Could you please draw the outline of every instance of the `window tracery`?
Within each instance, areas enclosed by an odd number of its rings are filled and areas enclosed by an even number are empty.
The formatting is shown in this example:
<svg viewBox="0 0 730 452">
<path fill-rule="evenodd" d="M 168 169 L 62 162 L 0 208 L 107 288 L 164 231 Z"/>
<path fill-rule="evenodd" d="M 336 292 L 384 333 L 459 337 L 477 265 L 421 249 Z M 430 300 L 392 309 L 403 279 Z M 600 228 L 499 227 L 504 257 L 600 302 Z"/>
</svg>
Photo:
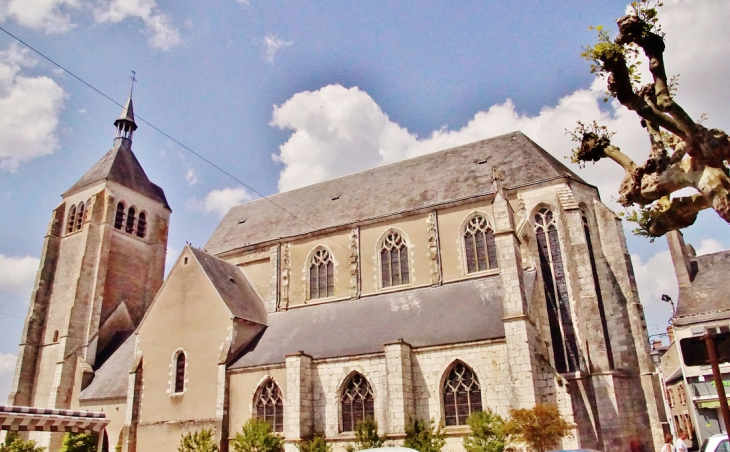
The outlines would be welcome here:
<svg viewBox="0 0 730 452">
<path fill-rule="evenodd" d="M 334 265 L 329 251 L 323 247 L 314 252 L 312 256 L 309 271 L 309 298 L 312 299 L 324 298 L 334 296 Z"/>
<path fill-rule="evenodd" d="M 268 379 L 260 386 L 256 400 L 256 418 L 264 420 L 270 423 L 274 432 L 283 432 L 283 414 L 284 410 L 283 403 L 283 399 L 280 388 L 273 379 Z"/>
<path fill-rule="evenodd" d="M 410 283 L 408 255 L 408 247 L 405 241 L 399 233 L 395 232 L 391 232 L 384 238 L 381 248 L 381 265 L 382 287 L 391 287 Z"/>
<path fill-rule="evenodd" d="M 467 267 L 467 272 L 471 273 L 493 269 L 498 267 L 495 242 L 493 230 L 487 219 L 480 214 L 471 218 L 465 227 L 465 231 L 463 236 Z"/>
<path fill-rule="evenodd" d="M 350 378 L 343 392 L 341 399 L 342 431 L 353 431 L 358 423 L 367 418 L 374 419 L 374 396 L 369 382 L 361 374 L 357 373 Z"/>
<path fill-rule="evenodd" d="M 445 422 L 445 426 L 460 425 L 465 425 L 468 417 L 472 412 L 482 411 L 481 389 L 477 377 L 471 369 L 461 362 L 457 362 L 453 367 L 448 376 L 444 384 L 443 390 Z"/>
<path fill-rule="evenodd" d="M 564 266 L 560 249 L 560 244 L 554 213 L 546 208 L 542 208 L 535 214 L 534 223 L 546 299 L 552 346 L 555 362 L 555 367 L 558 372 L 575 371 L 579 368 L 578 350 L 569 303 L 567 283 Z"/>
</svg>

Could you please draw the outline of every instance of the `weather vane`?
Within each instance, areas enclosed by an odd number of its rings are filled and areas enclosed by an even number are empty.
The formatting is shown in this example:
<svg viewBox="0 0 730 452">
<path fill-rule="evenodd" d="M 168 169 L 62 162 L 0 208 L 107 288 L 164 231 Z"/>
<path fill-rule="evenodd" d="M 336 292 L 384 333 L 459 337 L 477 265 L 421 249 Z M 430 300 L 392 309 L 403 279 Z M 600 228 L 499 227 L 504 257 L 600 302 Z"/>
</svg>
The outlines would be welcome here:
<svg viewBox="0 0 730 452">
<path fill-rule="evenodd" d="M 132 81 L 132 83 L 130 93 L 130 98 L 132 98 L 134 83 L 137 81 L 136 76 L 136 71 L 133 70 L 132 72 L 132 76 L 130 77 Z"/>
</svg>

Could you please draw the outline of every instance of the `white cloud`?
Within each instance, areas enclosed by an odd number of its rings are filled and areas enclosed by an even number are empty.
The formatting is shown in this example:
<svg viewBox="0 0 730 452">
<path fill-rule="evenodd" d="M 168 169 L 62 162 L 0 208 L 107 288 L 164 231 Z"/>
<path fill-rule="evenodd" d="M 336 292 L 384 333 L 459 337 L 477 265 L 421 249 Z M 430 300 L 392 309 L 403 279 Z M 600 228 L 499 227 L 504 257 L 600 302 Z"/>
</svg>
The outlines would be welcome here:
<svg viewBox="0 0 730 452">
<path fill-rule="evenodd" d="M 71 17 L 71 12 L 80 8 L 81 4 L 78 0 L 0 0 L 0 23 L 8 19 L 13 19 L 19 24 L 25 27 L 50 33 L 61 33 L 66 32 L 74 27 Z"/>
<path fill-rule="evenodd" d="M 676 304 L 678 292 L 678 286 L 673 265 L 669 251 L 662 251 L 655 254 L 645 262 L 640 256 L 633 254 L 631 256 L 640 299 L 644 308 L 647 320 L 647 326 L 650 334 L 661 333 L 665 332 L 669 320 L 672 315 L 671 305 L 661 299 L 663 294 L 669 295 Z"/>
<path fill-rule="evenodd" d="M 273 63 L 275 59 L 277 54 L 282 48 L 291 46 L 294 43 L 291 41 L 287 41 L 278 37 L 274 35 L 269 34 L 264 37 L 265 51 L 265 57 L 267 62 Z"/>
<path fill-rule="evenodd" d="M 284 164 L 279 180 L 279 190 L 284 191 L 364 169 L 517 130 L 521 130 L 560 160 L 570 165 L 563 157 L 568 156 L 575 145 L 564 132 L 574 128 L 577 120 L 589 121 L 596 120 L 618 133 L 613 142 L 638 162 L 643 163 L 648 154 L 648 137 L 640 125 L 636 114 L 613 102 L 603 104 L 605 83 L 597 79 L 591 87 L 576 91 L 560 99 L 556 105 L 544 107 L 537 115 L 522 115 L 510 99 L 476 113 L 466 125 L 456 130 L 440 129 L 425 137 L 419 137 L 392 120 L 368 94 L 356 87 L 348 88 L 337 85 L 328 85 L 316 91 L 297 93 L 284 103 L 274 107 L 271 125 L 293 132 L 274 159 Z M 725 19 L 730 16 L 730 3 L 722 0 L 706 1 L 701 9 L 687 0 L 672 0 L 661 9 L 663 27 L 667 34 L 666 60 L 669 72 L 682 74 L 678 99 L 695 118 L 705 111 L 709 114 L 708 125 L 730 130 L 730 116 L 726 107 L 730 97 L 730 86 L 724 79 L 730 68 L 730 62 L 719 43 L 730 41 L 730 28 L 725 26 Z M 603 161 L 580 170 L 572 166 L 581 177 L 600 188 L 605 202 L 617 208 L 610 200 L 616 194 L 623 170 L 613 162 Z"/>
<path fill-rule="evenodd" d="M 697 256 L 715 253 L 719 252 L 724 250 L 725 248 L 720 242 L 714 239 L 702 239 L 700 246 L 696 250 Z"/>
<path fill-rule="evenodd" d="M 198 178 L 197 174 L 194 169 L 189 169 L 186 174 L 185 176 L 186 182 L 187 180 L 188 185 L 192 187 L 198 183 Z"/>
<path fill-rule="evenodd" d="M 12 381 L 14 374 L 17 356 L 9 354 L 4 354 L 0 353 L 0 400 L 5 401 L 10 393 Z"/>
<path fill-rule="evenodd" d="M 149 42 L 152 47 L 167 51 L 181 42 L 179 31 L 172 24 L 169 18 L 160 11 L 155 0 L 0 0 L 0 23 L 10 19 L 14 20 L 22 26 L 48 33 L 65 33 L 75 27 L 74 16 L 83 13 L 93 12 L 95 20 L 99 23 L 111 22 L 116 23 L 129 18 L 141 20 L 145 27 L 144 31 L 149 37 Z"/>
<path fill-rule="evenodd" d="M 107 0 L 95 9 L 95 19 L 101 23 L 107 22 L 118 23 L 128 18 L 136 18 L 142 20 L 146 27 L 145 32 L 149 37 L 149 42 L 152 47 L 167 51 L 181 42 L 179 31 L 172 25 L 170 19 L 159 10 L 155 0 Z"/>
<path fill-rule="evenodd" d="M 0 253 L 0 292 L 4 292 L 22 296 L 29 298 L 34 285 L 36 274 L 40 263 L 39 259 L 28 256 L 22 257 L 6 256 Z"/>
<path fill-rule="evenodd" d="M 26 50 L 14 44 L 0 52 L 0 111 L 5 112 L 4 120 L 0 122 L 0 169 L 15 171 L 20 164 L 51 153 L 59 146 L 56 131 L 65 95 L 63 90 L 53 79 L 43 76 L 29 77 L 22 74 L 22 68 L 33 66 L 35 62 Z"/>
<path fill-rule="evenodd" d="M 242 188 L 227 188 L 223 189 L 210 191 L 202 201 L 195 198 L 189 199 L 185 205 L 189 208 L 210 213 L 215 213 L 220 217 L 224 217 L 231 207 L 242 203 L 252 198 L 250 194 Z"/>
</svg>

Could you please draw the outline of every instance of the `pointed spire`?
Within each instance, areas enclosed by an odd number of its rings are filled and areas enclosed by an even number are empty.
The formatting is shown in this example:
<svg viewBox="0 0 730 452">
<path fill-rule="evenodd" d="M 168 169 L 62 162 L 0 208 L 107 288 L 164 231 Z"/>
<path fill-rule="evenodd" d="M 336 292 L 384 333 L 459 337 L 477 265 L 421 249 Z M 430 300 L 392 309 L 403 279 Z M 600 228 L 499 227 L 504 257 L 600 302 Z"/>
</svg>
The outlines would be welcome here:
<svg viewBox="0 0 730 452">
<path fill-rule="evenodd" d="M 119 118 L 114 123 L 117 130 L 116 135 L 117 138 L 125 138 L 131 141 L 133 133 L 137 128 L 134 118 L 133 105 L 132 99 L 134 84 L 137 80 L 135 71 L 132 71 L 131 81 L 132 81 L 129 98 L 125 104 Z"/>
</svg>

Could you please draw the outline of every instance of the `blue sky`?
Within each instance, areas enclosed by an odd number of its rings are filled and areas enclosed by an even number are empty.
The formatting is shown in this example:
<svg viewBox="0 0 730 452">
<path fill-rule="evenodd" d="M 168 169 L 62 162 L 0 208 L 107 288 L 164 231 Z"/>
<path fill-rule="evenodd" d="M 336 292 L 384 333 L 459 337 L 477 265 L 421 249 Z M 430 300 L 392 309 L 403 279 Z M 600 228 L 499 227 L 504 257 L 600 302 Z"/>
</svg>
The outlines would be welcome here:
<svg viewBox="0 0 730 452">
<path fill-rule="evenodd" d="M 120 103 L 128 96 L 131 70 L 137 71 L 134 112 L 265 195 L 432 151 L 519 129 L 561 159 L 572 146 L 563 133 L 579 119 L 600 119 L 618 132 L 616 142 L 635 156 L 645 155 L 647 140 L 633 114 L 603 101 L 602 90 L 579 55 L 582 47 L 595 39 L 587 26 L 602 24 L 613 30 L 613 20 L 623 14 L 626 1 L 564 2 L 437 1 L 395 2 L 220 0 L 205 2 L 185 0 L 0 0 L 0 25 Z M 0 32 L 0 216 L 5 220 L 0 243 L 0 397 L 5 398 L 49 215 L 65 191 L 110 148 L 120 108 Z M 693 116 L 708 113 L 708 125 L 730 131 L 728 71 L 730 3 L 720 0 L 667 0 L 662 10 L 667 35 L 669 72 L 681 74 L 679 99 Z M 172 208 L 169 251 L 173 260 L 187 241 L 202 247 L 229 206 L 257 196 L 140 121 L 133 149 L 152 180 L 164 188 Z M 664 239 L 652 242 L 628 236 L 651 332 L 662 331 L 671 312 L 658 299 L 661 293 L 677 293 Z M 702 253 L 730 248 L 729 227 L 708 212 L 685 235 Z M 622 173 L 610 161 L 578 172 L 600 187 L 605 202 L 610 204 Z"/>
</svg>

